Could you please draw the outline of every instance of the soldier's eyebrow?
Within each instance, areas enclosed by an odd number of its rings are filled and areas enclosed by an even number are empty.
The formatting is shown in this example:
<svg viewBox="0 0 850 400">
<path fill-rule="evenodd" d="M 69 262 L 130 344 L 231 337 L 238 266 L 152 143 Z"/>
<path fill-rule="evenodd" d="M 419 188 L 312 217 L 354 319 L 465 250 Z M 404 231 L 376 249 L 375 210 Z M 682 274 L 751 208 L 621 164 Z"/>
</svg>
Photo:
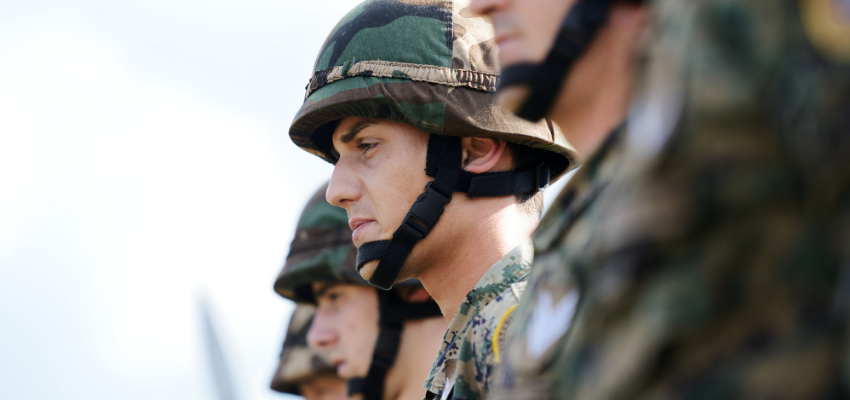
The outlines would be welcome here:
<svg viewBox="0 0 850 400">
<path fill-rule="evenodd" d="M 345 134 L 343 134 L 340 138 L 341 143 L 346 144 L 350 142 L 364 129 L 379 123 L 375 121 L 366 120 L 355 123 Z"/>
<path fill-rule="evenodd" d="M 339 283 L 323 283 L 325 284 L 320 284 L 320 286 L 316 289 L 314 289 L 314 297 L 317 299 L 321 297 L 331 289 L 339 285 Z"/>
</svg>

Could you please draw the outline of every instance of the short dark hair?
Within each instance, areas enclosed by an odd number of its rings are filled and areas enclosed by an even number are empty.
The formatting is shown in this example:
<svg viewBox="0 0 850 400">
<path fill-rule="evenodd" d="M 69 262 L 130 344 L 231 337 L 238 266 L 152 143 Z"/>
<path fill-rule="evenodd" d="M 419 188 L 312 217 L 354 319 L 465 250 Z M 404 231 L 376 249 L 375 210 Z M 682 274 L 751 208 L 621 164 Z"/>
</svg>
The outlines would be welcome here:
<svg viewBox="0 0 850 400">
<path fill-rule="evenodd" d="M 548 157 L 548 152 L 544 150 L 534 148 L 510 142 L 507 142 L 507 147 L 511 154 L 513 159 L 513 169 L 519 169 L 539 164 Z M 539 218 L 542 214 L 543 208 L 544 193 L 541 189 L 540 191 L 524 193 L 515 195 L 520 209 L 531 215 Z"/>
</svg>

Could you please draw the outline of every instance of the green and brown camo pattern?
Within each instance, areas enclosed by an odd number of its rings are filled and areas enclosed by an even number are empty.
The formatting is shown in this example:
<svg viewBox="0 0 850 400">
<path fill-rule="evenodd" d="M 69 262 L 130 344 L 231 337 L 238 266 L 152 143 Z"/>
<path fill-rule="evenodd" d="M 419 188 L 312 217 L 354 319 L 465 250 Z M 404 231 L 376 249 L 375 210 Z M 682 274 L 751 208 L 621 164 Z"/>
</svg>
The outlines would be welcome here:
<svg viewBox="0 0 850 400">
<path fill-rule="evenodd" d="M 539 248 L 530 282 L 514 321 L 512 347 L 497 398 L 594 400 L 623 399 L 834 399 L 850 397 L 850 336 L 847 321 L 850 311 L 850 63 L 814 46 L 801 18 L 814 3 L 840 5 L 847 1 L 797 0 L 653 0 L 647 69 L 638 81 L 653 87 L 675 88 L 681 102 L 665 106 L 681 110 L 664 146 L 648 161 L 628 157 L 613 178 L 604 174 L 584 183 L 586 190 L 608 186 L 582 213 L 574 213 L 583 193 L 564 196 L 552 206 L 535 238 Z M 537 357 L 526 350 L 531 337 L 524 321 L 536 319 L 534 298 L 548 289 L 556 300 L 573 288 L 580 293 L 577 311 L 565 335 Z M 837 10 L 823 16 L 850 28 L 850 15 Z M 653 65 L 668 68 L 661 80 L 653 79 Z M 832 38 L 848 44 L 850 34 Z M 616 165 L 614 158 L 601 164 Z"/>
<path fill-rule="evenodd" d="M 497 53 L 492 25 L 483 18 L 472 14 L 468 7 L 468 0 L 369 0 L 359 5 L 341 20 L 324 43 L 314 67 L 314 73 L 308 85 L 304 103 L 296 115 L 290 129 L 290 137 L 299 147 L 332 163 L 337 162 L 330 149 L 330 138 L 336 122 L 350 116 L 381 118 L 410 124 L 428 133 L 459 136 L 491 137 L 550 151 L 553 170 L 552 181 L 576 166 L 574 151 L 557 127 L 546 121 L 531 123 L 514 116 L 496 104 L 494 94 L 498 81 Z"/>
<path fill-rule="evenodd" d="M 509 252 L 489 268 L 466 296 L 450 323 L 430 372 L 424 384 L 429 393 L 426 398 L 441 398 L 446 390 L 452 393 L 452 398 L 458 400 L 474 400 L 488 398 L 497 363 L 495 349 L 497 327 L 509 330 L 511 322 L 505 318 L 518 303 L 528 275 L 534 254 L 531 242 L 526 242 Z"/>
<path fill-rule="evenodd" d="M 324 376 L 336 376 L 335 368 L 330 361 L 329 353 L 320 350 L 309 348 L 307 340 L 307 336 L 315 310 L 311 305 L 299 304 L 292 313 L 284 341 L 279 363 L 272 379 L 270 386 L 275 391 L 297 395 L 301 394 L 298 387 L 299 384 L 314 378 Z"/>
<path fill-rule="evenodd" d="M 311 198 L 300 216 L 285 264 L 274 285 L 275 291 L 282 296 L 297 302 L 315 302 L 312 293 L 312 282 L 341 282 L 363 284 L 369 284 L 358 275 L 355 267 L 357 250 L 351 240 L 352 232 L 349 227 L 347 214 L 344 209 L 329 204 L 325 199 L 325 193 L 329 184 L 324 184 Z"/>
<path fill-rule="evenodd" d="M 531 343 L 535 329 L 558 329 L 554 320 L 565 315 L 546 315 L 535 309 L 544 298 L 552 304 L 562 304 L 577 293 L 576 269 L 583 261 L 588 240 L 596 226 L 594 222 L 600 218 L 601 209 L 599 199 L 616 180 L 624 164 L 624 132 L 619 128 L 611 134 L 594 154 L 588 159 L 570 180 L 547 211 L 533 235 L 535 255 L 532 271 L 529 275 L 526 293 L 514 315 L 503 360 L 494 376 L 494 388 L 492 398 L 497 400 L 518 399 L 543 399 L 560 398 L 552 389 L 565 367 L 559 363 L 557 356 L 568 344 L 569 334 L 563 334 L 548 342 Z M 536 354 L 528 349 L 537 346 Z"/>
</svg>

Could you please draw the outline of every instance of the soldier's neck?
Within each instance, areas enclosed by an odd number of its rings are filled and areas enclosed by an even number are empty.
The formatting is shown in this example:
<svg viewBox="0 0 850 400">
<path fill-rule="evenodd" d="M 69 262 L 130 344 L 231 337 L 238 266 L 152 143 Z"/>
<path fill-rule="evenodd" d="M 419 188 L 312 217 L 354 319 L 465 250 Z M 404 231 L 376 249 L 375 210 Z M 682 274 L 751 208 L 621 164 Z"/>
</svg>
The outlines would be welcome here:
<svg viewBox="0 0 850 400">
<path fill-rule="evenodd" d="M 480 202 L 467 209 L 470 215 L 463 221 L 454 221 L 454 234 L 444 238 L 442 242 L 435 247 L 427 265 L 417 277 L 438 304 L 446 320 L 450 322 L 468 294 L 472 290 L 489 268 L 509 252 L 529 239 L 532 232 L 539 222 L 537 218 L 528 215 L 517 207 L 514 197 L 501 198 L 468 200 L 468 198 L 458 199 L 462 202 Z"/>
<path fill-rule="evenodd" d="M 384 399 L 389 400 L 420 400 L 425 397 L 426 391 L 422 384 L 429 374 L 434 355 L 439 347 L 442 338 L 447 328 L 447 324 L 445 320 L 439 317 L 425 319 L 405 321 L 401 341 L 396 359 L 393 366 L 387 374 Z"/>
<path fill-rule="evenodd" d="M 551 114 L 553 120 L 561 129 L 568 140 L 583 159 L 590 157 L 609 134 L 624 121 L 628 110 L 637 63 L 642 31 L 645 25 L 646 11 L 644 6 L 629 4 L 617 4 L 612 11 L 610 22 L 600 33 L 583 57 L 577 62 L 564 82 Z"/>
</svg>

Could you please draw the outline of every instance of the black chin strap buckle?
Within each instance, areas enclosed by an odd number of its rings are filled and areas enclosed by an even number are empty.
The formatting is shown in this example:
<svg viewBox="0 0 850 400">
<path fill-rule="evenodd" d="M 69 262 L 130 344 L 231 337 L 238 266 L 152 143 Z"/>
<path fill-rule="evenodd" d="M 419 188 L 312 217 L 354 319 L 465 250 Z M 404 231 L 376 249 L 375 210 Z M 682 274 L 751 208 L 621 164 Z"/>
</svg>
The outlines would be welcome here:
<svg viewBox="0 0 850 400">
<path fill-rule="evenodd" d="M 550 179 L 550 168 L 546 163 L 542 163 L 536 167 L 536 185 L 538 191 L 543 190 L 549 185 Z"/>
<path fill-rule="evenodd" d="M 433 182 L 429 182 L 425 188 L 427 192 L 420 195 L 409 211 L 402 224 L 408 226 L 421 234 L 424 239 L 437 222 L 444 211 L 445 204 L 449 203 L 451 199 L 451 193 L 448 197 L 435 190 L 432 186 Z"/>
</svg>

